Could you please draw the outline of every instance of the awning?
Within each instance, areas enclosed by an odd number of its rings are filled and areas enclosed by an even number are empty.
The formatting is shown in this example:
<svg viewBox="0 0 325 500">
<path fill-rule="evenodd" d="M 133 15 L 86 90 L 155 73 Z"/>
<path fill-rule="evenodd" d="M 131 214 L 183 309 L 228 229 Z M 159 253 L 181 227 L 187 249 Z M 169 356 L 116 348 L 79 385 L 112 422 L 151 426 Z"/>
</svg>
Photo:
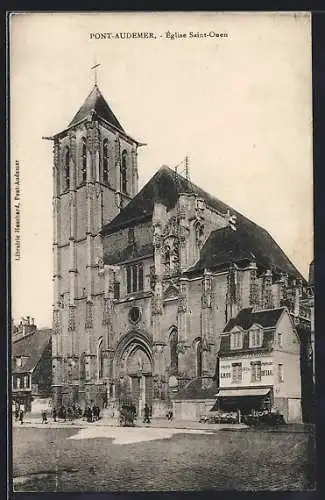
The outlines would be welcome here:
<svg viewBox="0 0 325 500">
<path fill-rule="evenodd" d="M 270 391 L 270 389 L 268 388 L 260 389 L 262 388 L 247 388 L 243 389 L 231 389 L 227 390 L 222 388 L 216 396 L 217 398 L 222 397 L 226 397 L 257 396 L 263 396 L 267 395 Z"/>
</svg>

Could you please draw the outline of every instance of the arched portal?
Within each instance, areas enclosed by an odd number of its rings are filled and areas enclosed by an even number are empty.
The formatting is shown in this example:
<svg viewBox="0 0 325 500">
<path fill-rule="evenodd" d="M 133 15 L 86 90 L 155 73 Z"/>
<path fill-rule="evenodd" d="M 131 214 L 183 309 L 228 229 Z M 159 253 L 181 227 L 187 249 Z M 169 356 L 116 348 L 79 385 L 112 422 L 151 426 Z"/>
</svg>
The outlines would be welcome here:
<svg viewBox="0 0 325 500">
<path fill-rule="evenodd" d="M 115 353 L 113 366 L 115 383 L 115 396 L 118 400 L 120 405 L 134 405 L 139 416 L 141 416 L 145 405 L 152 406 L 152 368 L 153 364 L 151 343 L 149 339 L 145 334 L 138 332 L 130 332 L 123 337 L 118 345 Z"/>
</svg>

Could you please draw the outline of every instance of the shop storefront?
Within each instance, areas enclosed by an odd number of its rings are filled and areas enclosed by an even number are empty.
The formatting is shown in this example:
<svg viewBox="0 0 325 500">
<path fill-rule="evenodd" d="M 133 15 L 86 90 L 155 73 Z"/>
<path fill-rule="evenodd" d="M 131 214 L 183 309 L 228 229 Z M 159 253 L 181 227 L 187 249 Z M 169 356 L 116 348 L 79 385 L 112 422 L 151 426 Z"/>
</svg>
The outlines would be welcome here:
<svg viewBox="0 0 325 500">
<path fill-rule="evenodd" d="M 241 414 L 251 414 L 255 411 L 267 410 L 270 411 L 273 403 L 273 393 L 272 388 L 249 388 L 227 389 L 221 389 L 217 395 L 217 400 L 213 410 L 228 411 L 236 411 L 240 410 Z"/>
</svg>

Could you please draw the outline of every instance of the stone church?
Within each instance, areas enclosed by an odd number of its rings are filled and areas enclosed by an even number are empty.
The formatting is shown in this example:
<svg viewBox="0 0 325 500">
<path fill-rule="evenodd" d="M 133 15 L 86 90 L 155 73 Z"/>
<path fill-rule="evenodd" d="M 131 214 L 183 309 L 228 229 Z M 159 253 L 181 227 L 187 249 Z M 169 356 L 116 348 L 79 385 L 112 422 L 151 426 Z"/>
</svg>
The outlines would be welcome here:
<svg viewBox="0 0 325 500">
<path fill-rule="evenodd" d="M 218 354 L 221 334 L 227 322 L 245 308 L 261 310 L 286 306 L 296 317 L 300 318 L 307 285 L 303 277 L 268 233 L 233 209 L 166 166 L 161 167 L 139 192 L 137 150 L 143 145 L 127 134 L 101 93 L 96 84 L 67 128 L 52 137 L 54 148 L 53 179 L 53 246 L 54 268 L 52 384 L 55 404 L 69 404 L 77 399 L 82 406 L 93 400 L 102 407 L 132 400 L 140 414 L 145 403 L 152 407 L 153 416 L 164 415 L 175 399 L 187 398 L 189 392 L 200 400 L 213 398 L 218 387 Z"/>
</svg>

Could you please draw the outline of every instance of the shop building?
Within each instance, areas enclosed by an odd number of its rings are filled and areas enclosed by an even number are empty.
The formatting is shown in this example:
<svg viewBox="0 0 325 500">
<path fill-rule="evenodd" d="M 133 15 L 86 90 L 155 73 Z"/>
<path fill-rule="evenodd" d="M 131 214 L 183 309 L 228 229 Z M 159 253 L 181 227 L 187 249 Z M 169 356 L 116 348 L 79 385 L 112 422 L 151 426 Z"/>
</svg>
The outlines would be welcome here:
<svg viewBox="0 0 325 500">
<path fill-rule="evenodd" d="M 244 309 L 234 318 L 228 322 L 221 336 L 219 359 L 219 390 L 217 396 L 218 405 L 221 410 L 240 410 L 242 414 L 246 414 L 265 409 L 276 409 L 284 418 L 285 422 L 302 422 L 301 395 L 300 340 L 292 317 L 286 307 L 278 309 L 255 311 L 251 308 Z"/>
</svg>

